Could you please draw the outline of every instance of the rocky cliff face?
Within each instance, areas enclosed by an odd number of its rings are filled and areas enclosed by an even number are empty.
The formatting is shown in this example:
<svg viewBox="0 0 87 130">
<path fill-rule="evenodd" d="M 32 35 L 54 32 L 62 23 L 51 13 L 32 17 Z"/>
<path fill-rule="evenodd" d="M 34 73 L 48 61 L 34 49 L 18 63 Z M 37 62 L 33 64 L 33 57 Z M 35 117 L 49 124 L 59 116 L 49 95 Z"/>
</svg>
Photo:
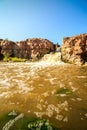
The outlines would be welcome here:
<svg viewBox="0 0 87 130">
<path fill-rule="evenodd" d="M 41 57 L 45 55 L 43 54 L 46 54 L 56 50 L 56 48 L 55 44 L 54 44 L 50 41 L 46 39 L 36 38 L 31 38 L 33 39 L 28 39 L 24 41 L 16 42 L 6 40 L 0 39 L 0 59 L 3 59 L 3 54 L 6 53 L 10 56 L 15 57 L 30 59 L 36 59 Z"/>
<path fill-rule="evenodd" d="M 71 37 L 67 37 L 63 39 L 62 50 L 61 48 L 62 55 L 62 59 L 63 61 L 72 63 L 80 65 L 81 64 L 83 64 L 87 62 L 87 34 L 83 34 L 75 36 Z"/>
</svg>

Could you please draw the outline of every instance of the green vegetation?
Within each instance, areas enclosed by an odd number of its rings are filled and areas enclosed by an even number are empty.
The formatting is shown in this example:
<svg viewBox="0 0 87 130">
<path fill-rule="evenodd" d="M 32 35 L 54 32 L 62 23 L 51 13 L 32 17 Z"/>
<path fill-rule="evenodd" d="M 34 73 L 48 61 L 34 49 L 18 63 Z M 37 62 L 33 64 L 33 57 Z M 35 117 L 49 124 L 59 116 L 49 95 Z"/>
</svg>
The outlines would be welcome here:
<svg viewBox="0 0 87 130">
<path fill-rule="evenodd" d="M 37 118 L 28 117 L 23 114 L 20 114 L 13 111 L 13 112 L 8 113 L 1 117 L 0 120 L 0 130 L 59 130 L 50 123 L 49 122 L 49 121 L 45 119 Z"/>
<path fill-rule="evenodd" d="M 7 38 L 3 39 L 6 41 L 11 41 Z"/>
<path fill-rule="evenodd" d="M 31 129 L 37 130 L 35 129 L 40 130 L 59 130 L 53 126 L 53 125 L 49 123 L 50 122 L 45 119 L 41 119 L 37 118 L 36 119 L 31 121 L 32 122 L 29 122 L 28 126 L 29 130 L 33 130 Z"/>
<path fill-rule="evenodd" d="M 14 57 L 13 58 L 12 56 L 11 61 L 16 62 L 25 62 L 27 60 L 25 59 Z"/>
<path fill-rule="evenodd" d="M 3 55 L 4 56 L 3 61 L 6 62 L 10 61 L 10 55 L 8 53 L 4 52 Z"/>
<path fill-rule="evenodd" d="M 12 61 L 13 62 L 25 62 L 27 60 L 25 59 L 24 59 L 16 57 L 10 57 L 10 55 L 9 54 L 5 52 L 3 55 L 4 55 L 3 61 L 6 62 Z"/>
<path fill-rule="evenodd" d="M 72 93 L 72 91 L 67 88 L 61 88 L 57 90 L 56 94 L 66 94 L 67 95 Z"/>
</svg>

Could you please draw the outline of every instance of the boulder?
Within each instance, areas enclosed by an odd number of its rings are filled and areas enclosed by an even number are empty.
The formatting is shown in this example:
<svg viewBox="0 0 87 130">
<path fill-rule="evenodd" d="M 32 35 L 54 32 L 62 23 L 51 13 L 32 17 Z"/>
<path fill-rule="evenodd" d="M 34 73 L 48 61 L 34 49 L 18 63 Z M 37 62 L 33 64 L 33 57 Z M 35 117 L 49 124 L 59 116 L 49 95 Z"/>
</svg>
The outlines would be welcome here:
<svg viewBox="0 0 87 130">
<path fill-rule="evenodd" d="M 14 56 L 14 49 L 15 51 L 17 44 L 16 46 L 15 42 L 7 40 L 3 40 L 0 42 L 0 46 L 1 50 L 0 52 L 3 56 L 5 52 L 6 53 L 10 56 Z"/>
<path fill-rule="evenodd" d="M 27 39 L 26 41 L 28 46 L 29 44 L 30 48 L 30 56 L 32 59 L 39 58 L 45 55 L 46 54 L 56 50 L 56 46 L 50 41 L 46 39 L 36 38 L 32 38 L 34 39 Z"/>
<path fill-rule="evenodd" d="M 62 56 L 62 60 L 66 62 L 73 63 L 74 64 L 81 65 L 87 62 L 87 34 L 80 34 L 82 35 L 78 35 L 76 36 L 63 38 L 63 41 L 61 49 Z"/>
</svg>

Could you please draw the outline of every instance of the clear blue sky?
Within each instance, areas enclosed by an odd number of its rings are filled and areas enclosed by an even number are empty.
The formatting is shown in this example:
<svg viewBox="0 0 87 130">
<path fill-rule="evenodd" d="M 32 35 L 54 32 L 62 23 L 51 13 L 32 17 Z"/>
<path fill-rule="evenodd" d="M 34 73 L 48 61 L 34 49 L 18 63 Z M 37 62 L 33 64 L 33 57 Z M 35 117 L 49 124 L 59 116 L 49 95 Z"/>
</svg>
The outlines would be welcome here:
<svg viewBox="0 0 87 130">
<path fill-rule="evenodd" d="M 36 37 L 41 38 L 45 38 L 50 40 L 55 43 L 57 43 L 57 42 L 61 44 L 62 40 L 63 37 L 72 36 L 77 34 L 86 33 L 87 33 L 87 0 L 0 0 L 0 38 L 4 38 L 3 39 L 7 38 L 14 41 L 23 40 L 27 39 L 28 38 Z"/>
</svg>

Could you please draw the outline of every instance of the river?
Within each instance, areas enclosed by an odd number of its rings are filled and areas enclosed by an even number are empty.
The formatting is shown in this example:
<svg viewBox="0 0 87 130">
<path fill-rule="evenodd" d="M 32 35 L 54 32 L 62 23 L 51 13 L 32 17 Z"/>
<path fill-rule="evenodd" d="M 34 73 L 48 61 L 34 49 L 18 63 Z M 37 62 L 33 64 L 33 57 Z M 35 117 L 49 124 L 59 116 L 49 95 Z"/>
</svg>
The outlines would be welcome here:
<svg viewBox="0 0 87 130">
<path fill-rule="evenodd" d="M 62 130 L 87 130 L 87 66 L 78 66 L 65 63 L 61 62 L 62 61 L 54 62 L 43 61 L 45 60 L 37 62 L 12 63 L 8 63 L 0 62 L 0 116 L 4 115 L 3 114 L 12 110 L 15 110 L 25 114 L 26 116 L 30 116 L 44 118 L 48 119 L 57 127 Z"/>
</svg>

